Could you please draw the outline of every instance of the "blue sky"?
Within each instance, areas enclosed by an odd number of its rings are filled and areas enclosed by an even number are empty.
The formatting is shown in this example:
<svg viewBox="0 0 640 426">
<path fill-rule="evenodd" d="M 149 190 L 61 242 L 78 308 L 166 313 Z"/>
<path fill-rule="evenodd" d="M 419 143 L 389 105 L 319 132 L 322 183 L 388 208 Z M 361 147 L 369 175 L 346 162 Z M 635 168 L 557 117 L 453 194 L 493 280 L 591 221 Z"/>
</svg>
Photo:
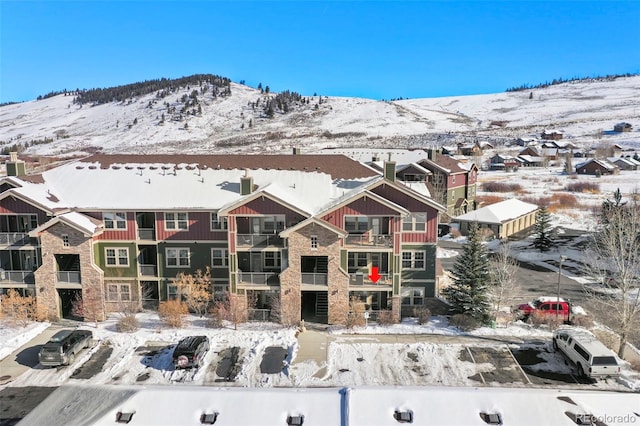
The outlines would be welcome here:
<svg viewBox="0 0 640 426">
<path fill-rule="evenodd" d="M 0 0 L 0 102 L 30 100 L 54 90 L 107 87 L 163 77 L 174 78 L 199 73 L 218 74 L 256 87 L 259 82 L 273 91 L 291 90 L 306 95 L 352 96 L 376 99 L 415 98 L 501 92 L 510 87 L 572 77 L 640 72 L 640 1 L 552 1 L 446 1 L 371 1 L 255 1 L 135 1 L 22 1 Z"/>
</svg>

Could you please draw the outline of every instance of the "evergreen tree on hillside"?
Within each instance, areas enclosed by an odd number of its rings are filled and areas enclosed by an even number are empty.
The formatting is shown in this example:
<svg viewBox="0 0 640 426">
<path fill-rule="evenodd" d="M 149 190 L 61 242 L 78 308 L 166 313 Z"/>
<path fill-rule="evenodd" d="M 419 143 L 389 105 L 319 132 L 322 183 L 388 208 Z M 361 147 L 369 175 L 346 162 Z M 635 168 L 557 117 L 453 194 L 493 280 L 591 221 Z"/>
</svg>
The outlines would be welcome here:
<svg viewBox="0 0 640 426">
<path fill-rule="evenodd" d="M 536 221 L 534 225 L 534 231 L 535 237 L 532 245 L 541 252 L 546 252 L 555 244 L 552 235 L 552 227 L 550 219 L 550 214 L 548 211 L 546 206 L 542 206 L 536 216 Z"/>
<path fill-rule="evenodd" d="M 489 263 L 486 249 L 480 240 L 477 223 L 473 223 L 470 228 L 468 237 L 461 254 L 457 258 L 452 271 L 453 284 L 443 290 L 443 294 L 456 312 L 466 314 L 485 324 L 490 320 L 490 311 L 488 289 L 491 278 L 489 274 Z"/>
</svg>

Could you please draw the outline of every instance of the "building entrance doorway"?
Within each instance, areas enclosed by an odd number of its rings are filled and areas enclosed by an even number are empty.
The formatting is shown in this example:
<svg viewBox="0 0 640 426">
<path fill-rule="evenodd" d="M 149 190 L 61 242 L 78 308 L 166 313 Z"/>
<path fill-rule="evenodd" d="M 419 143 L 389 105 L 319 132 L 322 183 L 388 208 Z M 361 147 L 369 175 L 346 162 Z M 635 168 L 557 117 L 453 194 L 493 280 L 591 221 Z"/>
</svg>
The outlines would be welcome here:
<svg viewBox="0 0 640 426">
<path fill-rule="evenodd" d="M 302 291 L 301 302 L 301 318 L 306 322 L 320 323 L 324 324 L 328 323 L 328 295 L 327 291 Z"/>
<path fill-rule="evenodd" d="M 73 310 L 74 302 L 78 301 L 82 302 L 82 290 L 78 289 L 58 289 L 59 302 L 60 314 L 62 318 L 78 320 L 83 319 L 77 317 L 73 314 Z"/>
</svg>

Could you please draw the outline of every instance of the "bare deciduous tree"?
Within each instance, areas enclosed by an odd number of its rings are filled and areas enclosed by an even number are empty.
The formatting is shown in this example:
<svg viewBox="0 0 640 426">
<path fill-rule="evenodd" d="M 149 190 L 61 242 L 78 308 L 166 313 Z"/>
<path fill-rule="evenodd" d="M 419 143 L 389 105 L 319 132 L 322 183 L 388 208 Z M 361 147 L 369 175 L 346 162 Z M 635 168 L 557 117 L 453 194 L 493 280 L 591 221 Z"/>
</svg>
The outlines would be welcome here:
<svg viewBox="0 0 640 426">
<path fill-rule="evenodd" d="M 85 289 L 82 295 L 77 294 L 72 303 L 72 314 L 76 317 L 81 317 L 84 321 L 93 322 L 95 327 L 98 328 L 98 322 L 103 319 L 104 311 L 104 301 L 101 295 L 92 289 Z"/>
<path fill-rule="evenodd" d="M 626 343 L 630 333 L 637 329 L 640 324 L 640 205 L 637 197 L 633 197 L 631 201 L 626 203 L 622 202 L 618 199 L 614 202 L 608 200 L 603 203 L 602 224 L 594 235 L 587 254 L 589 268 L 592 275 L 600 281 L 599 285 L 592 287 L 586 287 L 586 291 L 592 296 L 595 307 L 606 315 L 609 325 L 620 337 L 618 356 L 623 357 Z"/>
<path fill-rule="evenodd" d="M 517 262 L 510 255 L 510 249 L 508 243 L 502 243 L 494 255 L 490 258 L 490 276 L 489 299 L 494 309 L 494 319 L 497 319 L 503 307 L 508 305 L 518 293 L 520 288 L 519 282 L 515 279 L 515 274 L 517 270 Z"/>
<path fill-rule="evenodd" d="M 197 314 L 201 317 L 205 315 L 212 299 L 210 267 L 206 267 L 205 271 L 198 269 L 194 275 L 182 273 L 179 273 L 173 281 L 173 285 L 176 286 L 179 296 L 186 304 L 189 310 Z"/>
</svg>

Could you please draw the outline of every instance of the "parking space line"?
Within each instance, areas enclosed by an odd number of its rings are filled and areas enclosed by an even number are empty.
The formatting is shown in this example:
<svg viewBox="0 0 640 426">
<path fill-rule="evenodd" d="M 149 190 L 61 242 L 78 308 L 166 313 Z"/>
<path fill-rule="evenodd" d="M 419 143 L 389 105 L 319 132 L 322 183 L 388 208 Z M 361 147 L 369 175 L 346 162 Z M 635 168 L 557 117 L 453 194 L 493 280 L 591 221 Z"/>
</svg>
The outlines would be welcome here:
<svg viewBox="0 0 640 426">
<path fill-rule="evenodd" d="M 505 345 L 511 357 L 525 378 L 528 383 L 528 384 L 532 385 L 533 384 L 526 373 L 523 369 L 519 362 L 517 360 L 509 347 L 510 346 Z"/>
<path fill-rule="evenodd" d="M 468 346 L 465 346 L 475 366 L 476 365 L 477 367 L 477 364 L 473 355 Z M 486 386 L 486 382 L 481 372 L 479 370 L 478 373 L 484 385 L 485 384 Z"/>
</svg>

